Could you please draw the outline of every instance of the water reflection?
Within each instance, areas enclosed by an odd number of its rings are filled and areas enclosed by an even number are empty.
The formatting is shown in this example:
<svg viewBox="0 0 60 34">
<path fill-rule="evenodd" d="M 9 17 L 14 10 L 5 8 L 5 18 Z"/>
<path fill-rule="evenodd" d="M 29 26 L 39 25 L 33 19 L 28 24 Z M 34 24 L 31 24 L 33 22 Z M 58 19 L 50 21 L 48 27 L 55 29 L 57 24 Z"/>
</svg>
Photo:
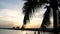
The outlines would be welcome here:
<svg viewBox="0 0 60 34">
<path fill-rule="evenodd" d="M 48 32 L 36 31 L 23 31 L 23 34 L 54 34 L 52 32 Z"/>
<path fill-rule="evenodd" d="M 54 34 L 50 32 L 46 32 L 38 31 L 32 31 L 20 30 L 6 30 L 0 29 L 0 34 Z"/>
</svg>

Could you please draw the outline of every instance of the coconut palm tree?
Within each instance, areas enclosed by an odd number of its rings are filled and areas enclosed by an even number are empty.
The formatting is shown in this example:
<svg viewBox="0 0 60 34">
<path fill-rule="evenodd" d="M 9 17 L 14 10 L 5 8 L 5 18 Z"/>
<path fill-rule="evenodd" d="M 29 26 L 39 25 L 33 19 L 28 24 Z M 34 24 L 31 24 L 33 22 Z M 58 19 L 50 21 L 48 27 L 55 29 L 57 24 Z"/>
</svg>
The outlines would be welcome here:
<svg viewBox="0 0 60 34">
<path fill-rule="evenodd" d="M 58 20 L 59 18 L 58 23 L 59 25 L 58 26 L 60 29 L 60 22 L 59 24 L 60 20 L 60 10 L 58 8 L 59 13 L 58 11 Z M 58 2 L 58 7 L 60 7 L 60 0 Z"/>
<path fill-rule="evenodd" d="M 51 11 L 50 6 L 45 7 L 47 8 L 46 13 L 45 11 L 44 16 L 41 27 L 43 28 L 43 31 L 46 27 L 46 25 L 49 26 L 50 24 L 50 19 Z"/>
<path fill-rule="evenodd" d="M 51 13 L 50 13 L 52 8 L 53 12 L 53 17 L 54 29 L 55 34 L 57 34 L 57 16 L 58 4 L 58 0 L 26 0 L 24 1 L 28 1 L 24 3 L 23 12 L 25 14 L 23 22 L 25 23 L 23 25 L 25 25 L 29 20 L 32 14 L 32 13 L 36 12 L 34 11 L 36 8 L 40 8 L 43 4 L 48 3 L 50 4 L 50 6 L 46 6 L 47 9 L 45 13 L 44 12 L 44 16 L 41 27 L 44 29 L 45 29 L 45 25 L 51 24 L 50 23 L 50 19 L 49 21 L 50 17 Z M 60 5 L 60 4 L 59 3 L 59 5 Z M 24 27 L 25 26 L 23 26 L 23 27 Z"/>
<path fill-rule="evenodd" d="M 54 22 L 53 20 L 54 26 L 54 28 L 55 34 L 58 34 L 57 27 L 57 16 L 58 4 L 57 0 L 51 0 L 51 1 L 50 5 L 53 10 L 53 16 Z"/>
<path fill-rule="evenodd" d="M 23 13 L 25 14 L 23 22 L 24 22 L 24 24 L 28 23 L 26 22 L 29 21 L 30 16 L 31 18 L 32 13 L 34 13 L 34 10 L 37 8 L 41 7 L 43 3 L 44 4 L 47 3 L 47 0 L 38 0 L 40 1 L 34 0 L 24 0 L 28 2 L 24 3 L 25 4 L 23 8 Z M 47 23 L 46 22 L 46 24 L 47 24 Z"/>
</svg>

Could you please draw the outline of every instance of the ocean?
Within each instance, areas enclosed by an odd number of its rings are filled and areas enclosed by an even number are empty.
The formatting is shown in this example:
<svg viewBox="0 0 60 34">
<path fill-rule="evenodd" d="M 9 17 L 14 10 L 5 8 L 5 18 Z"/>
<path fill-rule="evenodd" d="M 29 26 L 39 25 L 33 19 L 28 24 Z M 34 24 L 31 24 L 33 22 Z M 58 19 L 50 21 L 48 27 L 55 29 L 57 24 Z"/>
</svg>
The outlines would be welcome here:
<svg viewBox="0 0 60 34">
<path fill-rule="evenodd" d="M 0 29 L 0 34 L 38 34 L 38 31 L 32 31 L 20 30 L 10 30 L 4 29 Z M 52 34 L 54 33 L 46 32 L 40 32 L 40 34 Z"/>
</svg>

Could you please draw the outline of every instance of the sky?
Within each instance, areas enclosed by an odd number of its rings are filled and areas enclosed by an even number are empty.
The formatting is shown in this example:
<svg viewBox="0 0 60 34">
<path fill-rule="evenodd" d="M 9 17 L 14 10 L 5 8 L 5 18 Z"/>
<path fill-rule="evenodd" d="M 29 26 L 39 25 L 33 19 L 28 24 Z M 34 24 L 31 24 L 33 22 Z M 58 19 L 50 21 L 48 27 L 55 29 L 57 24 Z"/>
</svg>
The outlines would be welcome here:
<svg viewBox="0 0 60 34">
<path fill-rule="evenodd" d="M 25 2 L 22 0 L 0 0 L 0 27 L 4 27 L 2 26 L 6 27 L 4 26 L 11 27 L 11 26 L 14 27 L 12 26 L 16 27 L 17 26 L 22 27 L 23 23 L 24 14 L 22 13 L 23 9 L 22 9 Z M 35 11 L 39 10 L 37 11 L 39 12 L 35 12 L 34 15 L 33 14 L 30 20 L 30 23 L 27 23 L 25 26 L 25 28 L 36 28 L 34 27 L 39 28 L 42 23 L 43 15 L 46 10 L 47 9 L 43 9 L 43 8 L 43 7 L 36 10 Z M 43 11 L 44 11 L 44 12 L 43 13 Z M 52 19 L 51 20 L 52 22 Z M 33 24 L 34 24 L 34 25 L 33 26 Z"/>
<path fill-rule="evenodd" d="M 12 24 L 13 26 L 13 24 L 16 25 L 22 25 L 23 16 L 22 11 L 23 3 L 25 3 L 21 0 L 0 0 L 0 25 L 5 25 Z M 14 23 L 15 23 L 16 24 L 14 24 Z"/>
</svg>

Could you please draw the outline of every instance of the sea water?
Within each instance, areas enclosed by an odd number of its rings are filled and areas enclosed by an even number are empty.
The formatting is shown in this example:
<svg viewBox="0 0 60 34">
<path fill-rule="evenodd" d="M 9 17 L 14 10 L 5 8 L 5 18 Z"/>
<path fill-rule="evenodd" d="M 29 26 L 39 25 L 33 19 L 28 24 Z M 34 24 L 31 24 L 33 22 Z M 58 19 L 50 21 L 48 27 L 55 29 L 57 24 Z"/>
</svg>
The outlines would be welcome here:
<svg viewBox="0 0 60 34">
<path fill-rule="evenodd" d="M 38 34 L 38 31 L 32 31 L 20 30 L 10 30 L 4 29 L 0 29 L 0 34 L 34 34 L 34 33 Z M 53 33 L 47 32 L 40 32 L 40 34 L 51 34 Z"/>
</svg>

